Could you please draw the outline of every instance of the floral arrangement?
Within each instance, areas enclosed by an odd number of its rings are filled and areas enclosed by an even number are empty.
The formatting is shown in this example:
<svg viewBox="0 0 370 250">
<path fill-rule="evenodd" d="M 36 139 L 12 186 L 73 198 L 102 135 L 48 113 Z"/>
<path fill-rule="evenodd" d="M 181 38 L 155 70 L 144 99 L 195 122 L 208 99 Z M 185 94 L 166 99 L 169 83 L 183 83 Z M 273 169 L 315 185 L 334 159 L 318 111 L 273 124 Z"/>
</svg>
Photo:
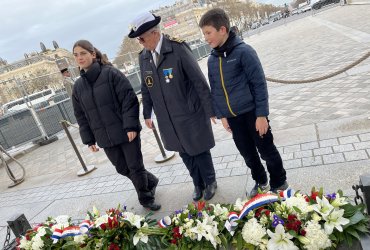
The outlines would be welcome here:
<svg viewBox="0 0 370 250">
<path fill-rule="evenodd" d="M 353 206 L 341 191 L 325 195 L 322 189 L 318 190 L 313 188 L 310 194 L 306 195 L 291 190 L 287 190 L 278 194 L 262 193 L 251 199 L 242 200 L 238 199 L 235 204 L 209 204 L 203 201 L 190 204 L 186 207 L 158 221 L 151 219 L 151 213 L 144 217 L 126 211 L 126 207 L 107 210 L 103 216 L 96 208 L 87 214 L 85 220 L 77 224 L 71 223 L 71 218 L 67 216 L 59 216 L 55 219 L 49 218 L 45 223 L 37 225 L 19 240 L 19 249 L 107 249 L 111 250 L 128 249 L 256 249 L 290 250 L 301 249 L 313 250 L 334 249 L 340 244 L 344 243 L 349 246 L 364 233 L 368 233 L 369 220 L 364 212 L 365 208 L 363 204 Z"/>
</svg>

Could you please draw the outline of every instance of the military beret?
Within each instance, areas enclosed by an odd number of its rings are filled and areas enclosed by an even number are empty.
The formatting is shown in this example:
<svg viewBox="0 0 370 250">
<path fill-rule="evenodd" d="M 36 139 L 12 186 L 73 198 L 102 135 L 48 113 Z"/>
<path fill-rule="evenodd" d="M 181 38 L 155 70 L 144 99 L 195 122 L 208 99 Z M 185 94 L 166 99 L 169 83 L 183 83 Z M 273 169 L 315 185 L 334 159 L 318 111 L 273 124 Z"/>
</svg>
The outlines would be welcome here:
<svg viewBox="0 0 370 250">
<path fill-rule="evenodd" d="M 136 17 L 130 26 L 130 30 L 128 36 L 129 38 L 133 38 L 137 37 L 141 35 L 150 29 L 158 25 L 161 20 L 161 16 L 155 16 L 154 14 L 147 12 Z"/>
</svg>

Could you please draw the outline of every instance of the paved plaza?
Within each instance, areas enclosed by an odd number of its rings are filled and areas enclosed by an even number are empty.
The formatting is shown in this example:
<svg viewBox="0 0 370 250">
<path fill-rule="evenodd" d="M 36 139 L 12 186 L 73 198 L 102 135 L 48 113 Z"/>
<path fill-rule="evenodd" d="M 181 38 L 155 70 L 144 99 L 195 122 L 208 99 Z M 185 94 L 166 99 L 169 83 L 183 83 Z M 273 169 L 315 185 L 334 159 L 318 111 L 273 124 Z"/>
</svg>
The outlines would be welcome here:
<svg viewBox="0 0 370 250">
<path fill-rule="evenodd" d="M 309 191 L 312 186 L 322 187 L 329 192 L 342 189 L 346 195 L 353 197 L 352 185 L 358 183 L 360 174 L 370 173 L 370 57 L 357 66 L 339 75 L 322 81 L 303 84 L 284 84 L 269 82 L 270 108 L 270 118 L 276 144 L 282 156 L 290 185 L 296 190 Z M 148 212 L 139 205 L 133 186 L 128 179 L 117 174 L 103 152 L 92 153 L 81 143 L 77 128 L 69 127 L 70 131 L 86 163 L 98 167 L 94 172 L 82 177 L 77 177 L 77 172 L 82 168 L 70 143 L 64 133 L 59 134 L 59 140 L 48 145 L 30 149 L 18 155 L 18 159 L 26 168 L 26 180 L 21 184 L 9 190 L 8 186 L 11 182 L 6 174 L 5 169 L 0 168 L 0 245 L 5 238 L 7 221 L 14 213 L 24 213 L 32 223 L 42 222 L 49 216 L 64 214 L 70 215 L 75 219 L 81 219 L 93 205 L 103 210 L 123 204 L 137 213 L 144 214 Z M 286 80 L 298 80 L 316 78 L 336 71 L 354 62 L 370 50 L 370 5 L 349 5 L 335 7 L 245 38 L 244 41 L 254 47 L 259 55 L 266 74 L 270 78 Z M 157 219 L 182 207 L 190 202 L 193 186 L 187 170 L 178 154 L 173 159 L 161 164 L 154 163 L 154 159 L 160 152 L 152 131 L 143 126 L 142 137 L 142 147 L 146 168 L 160 178 L 155 199 L 162 204 L 162 209 L 154 214 Z M 249 171 L 234 145 L 231 134 L 225 131 L 220 123 L 212 125 L 216 141 L 216 147 L 211 150 L 217 174 L 218 190 L 211 202 L 233 202 L 239 197 L 244 197 L 246 189 L 250 189 L 254 184 Z M 206 58 L 198 62 L 203 71 L 207 75 Z M 10 165 L 16 174 L 20 172 L 13 161 Z"/>
</svg>

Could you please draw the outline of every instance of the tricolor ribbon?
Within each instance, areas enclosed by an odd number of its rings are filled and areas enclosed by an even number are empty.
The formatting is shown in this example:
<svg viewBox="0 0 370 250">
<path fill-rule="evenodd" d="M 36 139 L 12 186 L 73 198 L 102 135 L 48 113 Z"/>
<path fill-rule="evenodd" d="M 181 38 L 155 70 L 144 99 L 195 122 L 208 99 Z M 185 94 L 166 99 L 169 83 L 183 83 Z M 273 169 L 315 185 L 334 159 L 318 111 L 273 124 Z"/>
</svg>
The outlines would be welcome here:
<svg viewBox="0 0 370 250">
<path fill-rule="evenodd" d="M 89 220 L 85 220 L 83 221 L 79 224 L 80 232 L 84 234 L 88 232 L 92 227 L 95 224 Z"/>
<path fill-rule="evenodd" d="M 62 239 L 66 237 L 73 236 L 81 235 L 80 228 L 79 226 L 70 226 L 63 229 L 56 228 L 53 233 L 51 237 L 54 241 L 55 244 L 59 239 Z"/>
<path fill-rule="evenodd" d="M 290 189 L 288 189 L 284 191 L 281 191 L 277 194 L 270 193 L 258 194 L 254 197 L 245 203 L 239 215 L 238 216 L 236 212 L 230 212 L 228 221 L 225 224 L 228 226 L 225 226 L 230 233 L 233 234 L 237 224 L 236 220 L 239 220 L 246 216 L 252 210 L 262 206 L 268 204 L 278 201 L 279 199 L 284 200 L 293 196 L 294 194 L 294 190 Z"/>
<path fill-rule="evenodd" d="M 158 225 L 162 228 L 165 228 L 171 225 L 171 218 L 168 216 L 165 217 L 158 221 Z"/>
</svg>

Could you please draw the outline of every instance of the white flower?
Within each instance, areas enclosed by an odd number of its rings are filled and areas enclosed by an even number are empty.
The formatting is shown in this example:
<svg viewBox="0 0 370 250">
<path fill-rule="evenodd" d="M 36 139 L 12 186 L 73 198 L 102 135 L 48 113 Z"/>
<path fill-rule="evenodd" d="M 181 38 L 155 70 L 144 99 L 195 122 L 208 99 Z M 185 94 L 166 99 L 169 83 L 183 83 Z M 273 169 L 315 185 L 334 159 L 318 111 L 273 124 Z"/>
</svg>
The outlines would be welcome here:
<svg viewBox="0 0 370 250">
<path fill-rule="evenodd" d="M 219 204 L 213 205 L 215 204 L 210 204 L 210 207 L 211 205 L 214 209 L 214 212 L 215 216 L 221 217 L 219 218 L 222 220 L 227 220 L 228 218 L 229 211 L 228 210 L 226 207 L 223 207 Z"/>
<path fill-rule="evenodd" d="M 331 203 L 332 206 L 336 208 L 340 208 L 338 207 L 348 204 L 348 202 L 347 202 L 345 197 L 339 197 L 341 196 L 337 193 L 336 192 L 336 197 Z"/>
<path fill-rule="evenodd" d="M 94 217 L 99 217 L 100 215 L 100 213 L 98 209 L 94 206 L 93 207 L 93 213 Z"/>
<path fill-rule="evenodd" d="M 306 232 L 305 238 L 309 240 L 309 243 L 304 245 L 304 249 L 310 250 L 325 249 L 331 246 L 331 242 L 326 233 L 322 229 L 320 225 L 317 221 L 308 221 L 305 228 L 304 229 Z"/>
<path fill-rule="evenodd" d="M 297 250 L 300 249 L 296 246 L 294 244 L 290 239 L 294 237 L 288 233 L 285 233 L 284 227 L 280 224 L 278 224 L 275 229 L 275 233 L 274 233 L 269 230 L 267 230 L 268 235 L 272 238 L 268 241 L 267 248 L 267 249 L 272 250 Z"/>
<path fill-rule="evenodd" d="M 37 235 L 36 234 L 34 238 L 33 236 L 32 243 L 32 249 L 35 250 L 42 250 L 44 245 L 44 243 L 40 236 Z"/>
<path fill-rule="evenodd" d="M 140 228 L 141 226 L 141 221 L 145 220 L 144 219 L 142 216 L 136 215 L 130 212 L 125 212 L 127 213 L 124 213 L 125 220 L 129 221 L 131 225 L 136 226 L 134 227 Z"/>
<path fill-rule="evenodd" d="M 252 218 L 246 222 L 242 230 L 242 236 L 244 240 L 248 243 L 253 244 L 251 245 L 257 246 L 261 245 L 262 239 L 266 234 L 266 230 L 263 226 L 259 224 L 256 218 Z"/>
<path fill-rule="evenodd" d="M 270 221 L 268 216 L 264 214 L 263 214 L 260 219 L 259 223 L 263 226 L 266 226 Z"/>
<path fill-rule="evenodd" d="M 326 197 L 323 196 L 323 197 L 321 200 L 317 195 L 316 200 L 317 204 L 312 205 L 313 209 L 317 212 L 323 216 L 326 215 L 328 215 L 334 208 L 329 202 L 326 198 Z"/>
<path fill-rule="evenodd" d="M 94 223 L 96 227 L 98 227 L 103 224 L 108 223 L 108 215 L 106 214 L 96 219 Z"/>
<path fill-rule="evenodd" d="M 296 197 L 291 197 L 286 199 L 285 202 L 287 206 L 288 207 L 292 210 L 294 214 L 298 215 L 298 218 L 302 218 L 300 217 L 305 216 L 314 209 L 311 207 L 313 206 L 309 205 L 309 204 L 302 195 L 298 194 L 297 195 Z M 298 208 L 301 212 L 302 213 L 298 213 L 294 210 L 293 206 L 294 207 Z"/>
<path fill-rule="evenodd" d="M 312 219 L 313 220 L 317 222 L 318 222 L 322 219 L 321 216 L 320 217 L 317 213 L 313 213 L 311 217 Z"/>
<path fill-rule="evenodd" d="M 134 245 L 136 246 L 139 241 L 143 241 L 141 242 L 146 243 L 148 242 L 148 235 L 139 230 L 138 230 L 136 234 L 134 235 L 133 240 Z M 147 228 L 148 226 L 149 225 L 145 222 L 142 227 L 143 227 Z M 140 224 L 138 228 L 141 228 Z"/>
<path fill-rule="evenodd" d="M 38 228 L 37 231 L 37 235 L 40 237 L 45 235 L 46 233 L 45 227 L 42 226 Z"/>
<path fill-rule="evenodd" d="M 64 228 L 69 226 L 69 221 L 70 217 L 67 215 L 59 215 L 59 216 L 55 218 L 56 223 L 57 223 L 55 227 L 58 228 Z"/>
<path fill-rule="evenodd" d="M 190 231 L 197 234 L 197 240 L 200 241 L 201 241 L 202 237 L 206 237 L 207 233 L 212 229 L 212 226 L 198 220 L 196 220 L 197 225 L 194 227 L 190 229 Z"/>
<path fill-rule="evenodd" d="M 234 206 L 234 210 L 237 211 L 241 211 L 243 208 L 244 204 L 249 200 L 245 199 L 247 200 L 241 200 L 241 198 L 238 198 L 235 203 Z"/>
<path fill-rule="evenodd" d="M 190 228 L 190 234 L 193 233 L 195 234 L 197 241 L 201 241 L 203 237 L 208 241 L 216 248 L 217 248 L 217 244 L 220 244 L 221 242 L 220 238 L 218 237 L 219 233 L 217 227 L 217 222 L 213 221 L 214 216 L 209 216 L 205 213 L 203 213 L 203 221 L 197 220 L 196 219 L 196 223 L 197 223 L 195 227 Z"/>
<path fill-rule="evenodd" d="M 20 245 L 19 246 L 21 249 L 30 250 L 32 249 L 32 242 L 27 240 L 23 235 L 20 241 Z"/>
<path fill-rule="evenodd" d="M 329 215 L 325 216 L 323 216 L 324 220 L 326 221 L 324 225 L 325 232 L 330 235 L 331 234 L 332 234 L 334 228 L 341 232 L 343 231 L 342 226 L 348 224 L 350 221 L 347 219 L 343 217 L 344 211 L 343 209 L 339 209 L 341 210 L 336 210 L 331 212 Z"/>
<path fill-rule="evenodd" d="M 85 242 L 85 238 L 86 240 L 87 236 L 85 233 L 84 235 L 80 235 L 74 236 L 74 242 L 76 242 L 78 244 L 84 244 Z"/>
</svg>

